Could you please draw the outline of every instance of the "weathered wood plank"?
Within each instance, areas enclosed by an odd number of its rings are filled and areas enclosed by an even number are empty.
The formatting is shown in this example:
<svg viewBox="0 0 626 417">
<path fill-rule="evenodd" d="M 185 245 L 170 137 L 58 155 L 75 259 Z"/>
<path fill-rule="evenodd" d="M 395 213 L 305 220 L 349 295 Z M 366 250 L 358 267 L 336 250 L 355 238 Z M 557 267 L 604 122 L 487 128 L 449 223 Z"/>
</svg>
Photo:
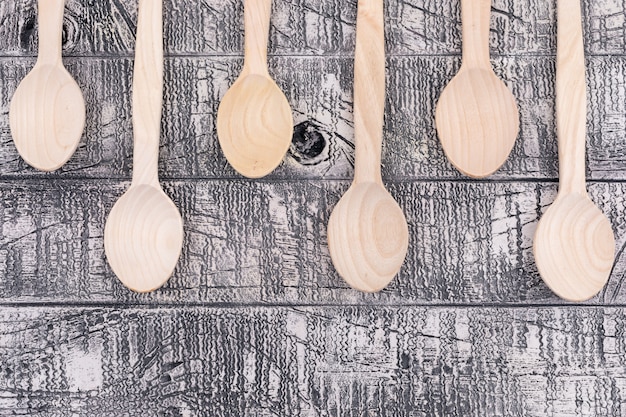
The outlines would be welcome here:
<svg viewBox="0 0 626 417">
<path fill-rule="evenodd" d="M 411 248 L 399 277 L 382 294 L 368 295 L 349 290 L 333 269 L 326 243 L 326 226 L 330 212 L 350 183 L 353 159 L 352 78 L 356 0 L 275 0 L 270 38 L 271 71 L 293 105 L 297 132 L 285 162 L 273 175 L 259 182 L 240 179 L 224 160 L 215 137 L 214 119 L 219 100 L 242 67 L 242 0 L 165 0 L 166 81 L 161 166 L 166 191 L 181 209 L 186 229 L 184 252 L 174 276 L 162 290 L 144 296 L 131 293 L 116 280 L 106 262 L 102 235 L 108 211 L 127 186 L 132 167 L 131 83 L 137 1 L 126 0 L 67 0 L 64 39 L 67 66 L 84 90 L 88 105 L 87 132 L 74 158 L 59 173 L 43 174 L 24 166 L 12 145 L 8 125 L 8 105 L 16 86 L 33 64 L 36 47 L 35 0 L 0 0 L 0 415 L 293 416 L 626 416 L 626 258 L 626 54 L 626 7 L 611 0 L 582 1 L 589 84 L 588 174 L 592 198 L 611 219 L 618 244 L 617 260 L 607 288 L 587 306 L 565 306 L 541 283 L 532 256 L 532 236 L 539 217 L 556 193 L 557 155 L 554 121 L 555 0 L 493 0 L 491 45 L 496 70 L 519 98 L 522 133 L 507 165 L 487 183 L 464 180 L 447 162 L 436 138 L 432 117 L 439 93 L 460 66 L 459 0 L 385 0 L 388 65 L 388 96 L 383 171 L 391 192 L 405 210 L 410 228 Z"/>
<path fill-rule="evenodd" d="M 423 416 L 619 416 L 624 415 L 626 404 L 626 346 L 624 339 L 626 316 L 624 309 L 604 308 L 384 308 L 366 307 L 356 308 L 138 309 L 64 308 L 0 309 L 0 415 L 65 416 L 69 414 L 97 416 L 157 415 L 176 416 L 346 416 L 361 415 L 404 417 Z"/>
<path fill-rule="evenodd" d="M 292 105 L 297 126 L 292 147 L 281 167 L 268 178 L 276 179 L 313 178 L 350 178 L 352 174 L 353 146 L 352 107 L 352 61 L 348 58 L 281 58 L 271 60 L 272 69 Z M 219 101 L 239 72 L 241 63 L 240 59 L 178 58 L 167 60 L 161 160 L 161 175 L 166 178 L 231 178 L 237 176 L 223 156 L 215 134 L 215 117 Z M 388 91 L 383 162 L 385 177 L 407 179 L 460 178 L 443 154 L 434 126 L 434 109 L 440 92 L 458 69 L 459 60 L 452 57 L 429 58 L 399 57 L 389 59 Z M 65 177 L 129 178 L 131 172 L 132 130 L 130 107 L 132 61 L 128 59 L 70 59 L 67 65 L 83 89 L 88 107 L 86 132 L 76 154 L 60 172 Z M 512 88 L 519 102 L 521 114 L 521 135 L 508 162 L 493 179 L 557 178 L 557 151 L 554 122 L 554 63 L 552 59 L 533 57 L 523 59 L 505 58 L 496 61 L 496 69 Z M 588 175 L 591 179 L 626 179 L 626 58 L 598 57 L 589 60 L 589 114 Z M 45 175 L 27 166 L 19 157 L 11 139 L 7 117 L 0 117 L 0 175 L 6 177 Z M 0 110 L 6 115 L 16 86 L 32 65 L 32 61 L 1 59 L 0 67 Z"/>
<path fill-rule="evenodd" d="M 164 288 L 152 294 L 138 295 L 130 292 L 117 281 L 106 263 L 103 248 L 103 232 L 106 215 L 128 183 L 85 183 L 81 181 L 31 181 L 0 183 L 3 202 L 0 206 L 0 299 L 10 302 L 81 302 L 160 303 L 309 304 L 380 303 L 443 304 L 454 303 L 554 303 L 559 301 L 544 285 L 538 276 L 532 253 L 532 238 L 540 213 L 554 200 L 556 184 L 468 182 L 391 182 L 388 186 L 404 210 L 409 223 L 410 246 L 406 261 L 397 279 L 382 293 L 375 295 L 362 294 L 348 288 L 335 272 L 328 253 L 326 227 L 331 210 L 347 187 L 348 181 L 249 182 L 232 180 L 169 182 L 165 188 L 180 208 L 185 224 L 185 242 L 180 263 L 173 277 Z M 589 186 L 593 198 L 612 221 L 620 251 L 612 277 L 605 291 L 590 303 L 626 303 L 626 289 L 623 285 L 626 257 L 621 251 L 626 244 L 626 223 L 623 212 L 626 201 L 626 183 L 593 183 Z"/>
<path fill-rule="evenodd" d="M 350 54 L 354 51 L 355 0 L 275 0 L 270 45 L 270 53 L 282 55 L 311 55 Z M 235 0 L 208 0 L 202 1 L 166 0 L 164 25 L 167 55 L 199 54 L 204 55 L 241 54 L 243 41 L 242 18 L 242 2 Z M 387 48 L 390 55 L 421 54 L 460 54 L 460 12 L 457 0 L 388 0 L 386 4 Z M 136 20 L 136 1 L 105 0 L 86 2 L 79 0 L 68 0 L 65 21 L 65 53 L 74 56 L 97 55 L 129 55 L 133 52 Z M 493 0 L 491 47 L 494 55 L 523 54 L 555 54 L 555 2 L 538 0 Z M 621 3 L 606 0 L 585 2 L 583 11 L 587 50 L 594 54 L 623 54 L 626 40 L 626 14 Z M 0 3 L 0 53 L 11 55 L 33 55 L 36 50 L 36 14 L 33 0 L 14 0 Z"/>
</svg>

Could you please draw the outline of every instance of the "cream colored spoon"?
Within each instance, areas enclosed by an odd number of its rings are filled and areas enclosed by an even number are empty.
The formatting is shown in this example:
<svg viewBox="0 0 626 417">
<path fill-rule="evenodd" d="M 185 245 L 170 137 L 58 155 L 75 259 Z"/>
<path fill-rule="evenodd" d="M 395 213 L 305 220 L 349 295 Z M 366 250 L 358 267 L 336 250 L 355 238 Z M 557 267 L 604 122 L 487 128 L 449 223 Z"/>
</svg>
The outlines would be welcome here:
<svg viewBox="0 0 626 417">
<path fill-rule="evenodd" d="M 238 78 L 223 98 L 218 109 L 217 122 L 218 139 L 225 156 L 234 169 L 246 177 L 257 178 L 267 175 L 280 164 L 291 143 L 293 132 L 293 123 L 291 109 L 284 94 L 269 75 L 267 65 L 267 47 L 272 0 L 245 0 L 244 13 L 245 39 L 245 54 L 243 70 Z"/>
<path fill-rule="evenodd" d="M 354 71 L 355 179 L 332 212 L 328 227 L 328 239 L 330 252 L 334 266 L 345 281 L 355 289 L 366 292 L 375 292 L 385 288 L 399 271 L 408 250 L 408 229 L 405 217 L 401 209 L 383 185 L 380 166 L 385 102 L 385 62 L 384 39 L 383 0 L 358 0 L 356 45 Z"/>
<path fill-rule="evenodd" d="M 606 217 L 592 202 L 586 191 L 585 169 L 586 119 L 586 91 L 585 66 L 580 5 L 579 0 L 557 0 L 558 25 L 557 40 L 556 113 L 559 147 L 559 189 L 556 199 L 540 220 L 534 237 L 534 254 L 540 275 L 547 285 L 561 298 L 571 301 L 584 301 L 596 295 L 606 284 L 614 261 L 615 243 L 611 225 Z"/>
<path fill-rule="evenodd" d="M 519 116 L 514 97 L 506 86 L 495 74 L 490 63 L 489 54 L 489 29 L 491 0 L 461 0 L 463 54 L 461 67 L 458 73 L 443 91 L 436 108 L 436 128 L 443 148 L 449 160 L 459 171 L 471 177 L 480 178 L 488 176 L 497 170 L 507 159 L 512 149 L 519 131 Z"/>
<path fill-rule="evenodd" d="M 64 67 L 62 61 L 62 27 L 65 0 L 38 0 L 38 11 L 39 52 L 36 64 L 30 73 L 23 79 L 12 98 L 9 114 L 10 129 L 16 147 L 21 157 L 34 168 L 45 171 L 52 171 L 61 167 L 74 153 L 80 141 L 85 125 L 85 104 L 80 88 Z"/>
<path fill-rule="evenodd" d="M 133 87 L 134 166 L 131 186 L 114 206 L 106 222 L 104 240 L 107 259 L 118 278 L 130 289 L 139 292 L 153 291 L 163 285 L 172 274 L 180 256 L 183 240 L 183 225 L 181 216 L 174 204 L 163 191 L 158 181 L 158 163 L 163 82 L 162 0 L 139 0 L 139 5 Z"/>
</svg>

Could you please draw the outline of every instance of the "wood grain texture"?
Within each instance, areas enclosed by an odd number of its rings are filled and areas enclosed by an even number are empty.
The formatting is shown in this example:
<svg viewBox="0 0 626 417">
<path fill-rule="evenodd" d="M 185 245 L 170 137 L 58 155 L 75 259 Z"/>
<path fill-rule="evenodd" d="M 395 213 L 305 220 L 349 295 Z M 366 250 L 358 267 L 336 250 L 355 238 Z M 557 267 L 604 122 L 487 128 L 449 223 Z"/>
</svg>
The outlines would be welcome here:
<svg viewBox="0 0 626 417">
<path fill-rule="evenodd" d="M 269 178 L 351 178 L 353 173 L 352 67 L 349 58 L 330 58 L 324 59 L 295 57 L 270 59 L 270 68 L 294 108 L 295 137 L 285 160 Z M 164 114 L 160 155 L 160 176 L 164 178 L 231 178 L 236 175 L 223 156 L 214 130 L 215 116 L 220 99 L 241 70 L 241 61 L 234 58 L 181 58 L 165 60 Z M 388 59 L 388 92 L 382 161 L 383 176 L 410 179 L 457 178 L 461 176 L 447 161 L 436 136 L 433 111 L 439 94 L 458 69 L 459 61 L 455 58 L 437 58 L 400 57 Z M 58 173 L 64 177 L 131 178 L 132 130 L 130 106 L 132 61 L 126 59 L 112 60 L 111 59 L 68 60 L 67 66 L 84 92 L 88 112 L 84 138 L 73 157 Z M 496 179 L 543 178 L 557 179 L 558 170 L 554 112 L 555 94 L 554 89 L 555 65 L 552 59 L 530 57 L 522 59 L 508 58 L 494 60 L 495 72 L 511 86 L 520 108 L 521 134 L 508 161 L 492 178 Z M 588 71 L 589 93 L 587 176 L 591 179 L 626 179 L 626 145 L 622 139 L 626 136 L 626 59 L 622 57 L 599 57 L 589 59 Z M 7 117 L 0 119 L 0 160 L 2 177 L 34 176 L 41 175 L 21 161 L 11 142 Z M 12 95 L 19 82 L 32 66 L 31 62 L 0 59 L 0 108 L 7 109 Z M 511 74 L 519 74 L 513 83 Z"/>
<path fill-rule="evenodd" d="M 276 55 L 320 55 L 353 54 L 356 17 L 356 0 L 275 0 L 274 34 L 270 40 L 270 46 Z M 192 2 L 185 0 L 165 0 L 164 5 L 166 18 L 164 22 L 166 55 L 202 55 L 241 54 L 244 36 L 240 28 L 240 17 L 243 11 L 243 3 L 238 0 Z M 461 54 L 459 1 L 387 0 L 386 20 L 391 23 L 387 29 L 387 50 L 390 55 L 421 54 Z M 104 0 L 87 4 L 80 0 L 68 0 L 65 21 L 66 34 L 64 45 L 66 54 L 77 56 L 105 55 L 110 56 L 133 55 L 137 3 L 115 0 Z M 490 39 L 493 55 L 511 55 L 532 54 L 553 55 L 556 47 L 556 3 L 539 0 L 494 0 Z M 583 4 L 584 29 L 588 36 L 587 48 L 591 54 L 623 54 L 626 37 L 626 14 L 621 3 L 609 0 L 600 0 Z M 30 0 L 13 0 L 4 2 L 0 8 L 0 52 L 9 55 L 35 55 L 37 41 L 33 30 L 36 18 L 34 3 Z"/>
<path fill-rule="evenodd" d="M 519 113 L 514 97 L 503 81 L 496 76 L 490 63 L 489 32 L 492 0 L 462 0 L 461 5 L 463 20 L 463 58 L 459 71 L 442 92 L 438 100 L 435 114 L 437 133 L 447 157 L 454 166 L 465 175 L 475 178 L 483 178 L 492 174 L 505 163 L 515 143 L 519 130 Z"/>
<path fill-rule="evenodd" d="M 269 74 L 267 62 L 267 47 L 272 6 L 272 0 L 245 0 L 244 29 L 246 35 L 244 64 L 240 75 L 222 98 L 217 112 L 217 133 L 221 148 L 226 158 L 236 171 L 249 178 L 261 178 L 272 172 L 282 161 L 291 143 L 293 132 L 293 120 L 289 103 L 284 94 Z"/>
<path fill-rule="evenodd" d="M 73 157 L 59 172 L 45 174 L 30 169 L 11 145 L 8 116 L 10 97 L 35 62 L 37 25 L 34 0 L 2 0 L 0 10 L 0 415 L 179 416 L 451 416 L 624 416 L 624 346 L 626 210 L 626 7 L 612 0 L 584 1 L 582 11 L 589 101 L 586 171 L 591 198 L 611 220 L 616 239 L 617 259 L 606 287 L 583 307 L 566 305 L 541 282 L 532 254 L 532 239 L 538 220 L 556 197 L 558 167 L 555 117 L 556 2 L 536 0 L 493 0 L 489 39 L 495 72 L 514 93 L 520 108 L 521 133 L 506 164 L 488 181 L 467 181 L 447 162 L 434 128 L 434 107 L 441 91 L 459 69 L 461 61 L 461 26 L 458 0 L 385 0 L 387 96 L 381 161 L 383 181 L 406 214 L 411 248 L 397 278 L 379 294 L 362 294 L 349 288 L 333 269 L 328 249 L 326 223 L 354 173 L 353 62 L 357 0 L 274 0 L 269 42 L 269 70 L 294 109 L 294 137 L 284 162 L 262 181 L 241 180 L 222 155 L 214 128 L 218 102 L 242 70 L 244 35 L 241 25 L 244 4 L 239 0 L 164 0 L 164 95 L 159 168 L 165 192 L 178 205 L 187 227 L 180 261 L 169 283 L 150 295 L 130 292 L 116 279 L 105 259 L 103 237 L 106 214 L 129 185 L 133 169 L 131 100 L 137 2 L 116 0 L 67 0 L 63 30 L 64 63 L 83 91 L 87 105 L 85 135 Z"/>
<path fill-rule="evenodd" d="M 385 188 L 381 174 L 381 155 L 386 91 L 385 84 L 384 19 L 384 4 L 382 0 L 358 0 L 357 35 L 354 63 L 354 102 L 355 172 L 352 184 L 334 208 L 328 223 L 328 248 L 335 268 L 339 274 L 351 287 L 364 292 L 377 292 L 386 287 L 399 271 L 405 259 L 408 246 L 408 226 L 401 208 Z"/>
<path fill-rule="evenodd" d="M 0 314 L 0 392 L 2 396 L 0 414 L 23 413 L 34 416 L 63 416 L 69 411 L 78 415 L 104 416 L 147 415 L 279 416 L 358 415 L 360 410 L 367 415 L 403 417 L 416 416 L 538 416 L 621 416 L 624 410 L 626 379 L 625 313 L 619 308 L 528 308 L 338 308 L 158 309 L 42 308 L 28 309 L 4 308 Z"/>
<path fill-rule="evenodd" d="M 36 65 L 20 83 L 11 100 L 9 118 L 11 134 L 13 142 L 21 157 L 34 168 L 44 171 L 53 171 L 59 168 L 72 156 L 80 141 L 85 124 L 85 103 L 80 88 L 63 65 L 61 56 L 62 38 L 62 27 L 65 0 L 38 1 L 38 13 L 40 45 Z"/>
<path fill-rule="evenodd" d="M 609 278 L 614 261 L 615 241 L 611 225 L 606 217 L 593 203 L 587 194 L 585 178 L 586 112 L 586 90 L 581 12 L 579 0 L 558 0 L 558 14 L 559 18 L 556 91 L 556 116 L 559 147 L 559 188 L 557 197 L 538 224 L 534 240 L 534 254 L 541 277 L 556 294 L 569 301 L 584 301 L 596 295 L 606 283 Z"/>
<path fill-rule="evenodd" d="M 535 304 L 560 302 L 539 278 L 532 254 L 532 239 L 538 219 L 556 197 L 556 184 L 506 183 L 391 182 L 386 184 L 406 215 L 409 226 L 409 251 L 403 268 L 387 289 L 378 295 L 357 294 L 346 286 L 333 269 L 328 250 L 326 228 L 331 211 L 349 185 L 347 181 L 261 182 L 224 180 L 164 183 L 164 188 L 180 210 L 187 228 L 180 262 L 168 284 L 153 295 L 132 295 L 117 281 L 105 261 L 103 250 L 104 220 L 114 202 L 127 187 L 127 183 L 85 184 L 81 181 L 67 181 L 51 184 L 44 181 L 0 182 L 0 193 L 4 201 L 0 218 L 3 226 L 0 242 L 0 270 L 5 272 L 0 284 L 0 298 L 6 301 L 27 302 L 45 301 L 134 303 L 138 302 L 215 304 L 284 303 L 309 304 L 346 303 L 371 304 L 415 303 L 419 304 L 510 303 Z M 626 223 L 622 214 L 626 205 L 624 184 L 616 183 L 592 183 L 589 187 L 592 198 L 609 217 L 616 234 L 618 258 L 607 287 L 591 304 L 626 303 L 626 291 L 624 287 Z"/>
<path fill-rule="evenodd" d="M 140 0 L 137 30 L 136 56 L 134 61 L 132 106 L 133 118 L 133 173 L 131 186 L 112 208 L 105 225 L 104 238 L 106 257 L 116 275 L 129 289 L 139 292 L 152 291 L 162 286 L 172 274 L 180 256 L 183 242 L 183 225 L 180 213 L 169 197 L 164 193 L 159 182 L 158 165 L 161 120 L 163 101 L 163 57 L 162 0 Z"/>
</svg>

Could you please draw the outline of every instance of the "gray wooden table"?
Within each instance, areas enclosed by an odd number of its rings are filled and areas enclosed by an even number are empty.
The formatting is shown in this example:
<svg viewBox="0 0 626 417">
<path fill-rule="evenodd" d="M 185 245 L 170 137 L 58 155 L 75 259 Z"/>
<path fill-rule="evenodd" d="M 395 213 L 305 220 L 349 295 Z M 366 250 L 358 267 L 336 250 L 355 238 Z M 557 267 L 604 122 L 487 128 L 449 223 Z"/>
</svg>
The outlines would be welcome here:
<svg viewBox="0 0 626 417">
<path fill-rule="evenodd" d="M 186 235 L 181 261 L 173 277 L 163 289 L 143 296 L 129 292 L 115 278 L 104 256 L 103 231 L 107 213 L 129 184 L 132 165 L 131 84 L 137 2 L 128 0 L 69 0 L 66 9 L 64 43 L 66 65 L 83 90 L 88 107 L 86 132 L 74 157 L 61 171 L 45 175 L 30 168 L 17 156 L 8 128 L 8 108 L 13 91 L 34 63 L 37 41 L 35 0 L 1 0 L 0 13 L 0 415 L 72 416 L 626 416 L 626 259 L 623 251 L 626 239 L 626 6 L 615 0 L 590 0 L 583 3 L 589 89 L 587 174 L 591 196 L 611 220 L 617 239 L 617 260 L 609 283 L 602 293 L 583 305 L 568 305 L 554 296 L 539 278 L 532 255 L 532 238 L 539 216 L 555 198 L 558 171 L 554 116 L 556 27 L 554 0 L 493 0 L 491 43 L 495 69 L 517 96 L 521 114 L 521 133 L 508 163 L 488 181 L 473 181 L 459 175 L 446 160 L 436 137 L 433 113 L 439 93 L 460 66 L 460 14 L 457 0 L 386 0 L 388 91 L 383 162 L 384 180 L 407 214 L 411 248 L 398 278 L 380 294 L 368 295 L 350 290 L 333 270 L 326 242 L 326 226 L 331 210 L 348 187 L 353 172 L 352 71 L 356 0 L 275 0 L 270 47 L 270 70 L 292 104 L 296 126 L 292 148 L 280 168 L 264 180 L 252 181 L 237 176 L 222 156 L 215 133 L 215 116 L 219 101 L 242 67 L 242 5 L 240 0 L 165 0 L 165 92 L 160 169 L 166 190 L 183 213 Z"/>
</svg>

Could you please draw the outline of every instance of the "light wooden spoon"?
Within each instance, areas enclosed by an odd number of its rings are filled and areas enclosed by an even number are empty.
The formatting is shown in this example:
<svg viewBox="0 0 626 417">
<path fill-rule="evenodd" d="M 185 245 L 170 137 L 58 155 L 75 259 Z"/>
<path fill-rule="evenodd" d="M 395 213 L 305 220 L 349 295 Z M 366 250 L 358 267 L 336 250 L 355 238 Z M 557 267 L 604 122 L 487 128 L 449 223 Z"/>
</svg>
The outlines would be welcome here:
<svg viewBox="0 0 626 417">
<path fill-rule="evenodd" d="M 217 122 L 218 140 L 227 159 L 234 169 L 246 177 L 257 178 L 267 175 L 280 164 L 291 143 L 293 132 L 293 123 L 291 109 L 284 94 L 269 75 L 267 65 L 267 48 L 272 0 L 245 0 L 244 13 L 245 39 L 245 53 L 244 64 L 241 74 L 223 98 L 218 109 Z"/>
<path fill-rule="evenodd" d="M 405 259 L 408 246 L 408 226 L 402 210 L 383 186 L 380 166 L 385 103 L 385 62 L 384 37 L 383 0 L 358 0 L 356 45 L 354 71 L 355 174 L 353 183 L 332 212 L 328 227 L 328 239 L 330 252 L 334 266 L 345 281 L 355 289 L 366 292 L 375 292 L 385 288 L 398 272 Z"/>
<path fill-rule="evenodd" d="M 30 73 L 22 80 L 11 101 L 9 118 L 11 132 L 16 148 L 23 159 L 34 168 L 45 171 L 52 171 L 61 167 L 74 153 L 80 141 L 85 125 L 85 104 L 80 88 L 64 67 L 62 61 L 62 27 L 65 0 L 38 0 L 38 11 L 39 52 L 36 64 Z"/>
<path fill-rule="evenodd" d="M 538 224 L 534 240 L 534 254 L 540 275 L 547 285 L 561 298 L 571 301 L 584 301 L 596 295 L 607 282 L 614 260 L 615 242 L 611 225 L 606 217 L 592 202 L 586 191 L 585 169 L 586 119 L 586 91 L 585 66 L 580 5 L 579 0 L 557 0 L 558 23 L 557 46 L 556 106 L 557 131 L 559 144 L 559 190 L 555 201 L 546 212 Z"/>
<path fill-rule="evenodd" d="M 488 176 L 497 170 L 506 160 L 512 149 L 519 131 L 519 116 L 514 97 L 506 86 L 495 74 L 490 63 L 489 54 L 489 29 L 491 0 L 461 0 L 463 54 L 461 67 L 458 73 L 443 91 L 436 108 L 436 128 L 443 148 L 449 160 L 459 171 L 471 177 L 480 178 Z"/>
<path fill-rule="evenodd" d="M 134 168 L 131 186 L 114 206 L 107 220 L 104 239 L 106 255 L 113 270 L 122 283 L 132 290 L 139 292 L 153 291 L 163 285 L 172 274 L 180 256 L 183 240 L 183 225 L 181 216 L 173 203 L 162 190 L 158 178 L 158 162 L 163 84 L 162 0 L 139 0 L 139 5 L 133 87 Z"/>
</svg>

